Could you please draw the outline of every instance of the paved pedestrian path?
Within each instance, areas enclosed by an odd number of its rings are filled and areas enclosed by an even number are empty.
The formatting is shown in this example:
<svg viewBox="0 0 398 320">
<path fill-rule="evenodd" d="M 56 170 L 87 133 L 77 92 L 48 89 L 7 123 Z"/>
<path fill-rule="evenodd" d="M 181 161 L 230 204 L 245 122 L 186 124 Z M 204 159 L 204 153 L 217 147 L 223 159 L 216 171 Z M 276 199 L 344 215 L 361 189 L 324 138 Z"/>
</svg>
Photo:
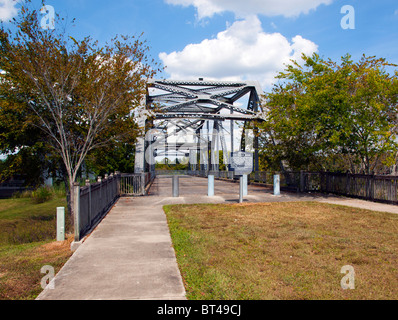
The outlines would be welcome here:
<svg viewBox="0 0 398 320">
<path fill-rule="evenodd" d="M 199 203 L 237 203 L 239 196 L 239 184 L 215 180 L 215 197 L 207 197 L 207 180 L 203 178 L 190 177 L 180 178 L 180 198 L 172 198 L 171 179 L 159 177 L 155 180 L 147 197 L 120 198 L 111 211 L 79 247 L 53 280 L 54 289 L 46 289 L 39 295 L 38 300 L 136 300 L 140 299 L 147 300 L 176 300 L 185 299 L 185 291 L 176 260 L 165 215 L 163 211 L 163 205 L 168 204 Z M 272 190 L 257 186 L 248 186 L 248 195 L 244 197 L 245 202 L 306 201 L 315 201 L 352 206 L 379 211 L 398 213 L 398 206 L 389 205 L 337 197 L 330 197 L 319 195 L 301 195 L 282 192 L 282 196 L 273 196 Z"/>
<path fill-rule="evenodd" d="M 39 295 L 38 300 L 135 300 L 141 299 L 150 300 L 160 299 L 165 300 L 176 300 L 185 299 L 185 292 L 177 264 L 165 216 L 161 205 L 157 204 L 145 197 L 121 198 L 93 232 L 79 247 L 57 275 L 54 280 L 54 289 L 46 289 Z"/>
</svg>

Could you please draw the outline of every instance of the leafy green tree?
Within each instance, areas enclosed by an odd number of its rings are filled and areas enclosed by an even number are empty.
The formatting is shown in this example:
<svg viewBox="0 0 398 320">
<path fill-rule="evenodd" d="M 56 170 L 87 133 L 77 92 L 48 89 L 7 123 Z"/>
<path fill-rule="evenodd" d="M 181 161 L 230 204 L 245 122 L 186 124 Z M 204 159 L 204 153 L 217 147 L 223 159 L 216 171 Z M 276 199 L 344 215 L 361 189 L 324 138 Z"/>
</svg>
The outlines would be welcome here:
<svg viewBox="0 0 398 320">
<path fill-rule="evenodd" d="M 278 75 L 279 82 L 267 96 L 268 120 L 263 126 L 262 142 L 263 152 L 270 156 L 270 161 L 274 163 L 285 161 L 291 169 L 306 169 L 329 170 L 330 160 L 342 155 L 349 163 L 349 168 L 354 172 L 363 170 L 367 173 L 372 172 L 382 157 L 384 162 L 393 160 L 384 156 L 388 154 L 395 154 L 397 149 L 397 119 L 396 115 L 397 97 L 396 89 L 397 83 L 397 73 L 391 74 L 386 71 L 387 67 L 394 66 L 381 59 L 363 56 L 359 62 L 354 63 L 349 55 L 342 57 L 340 64 L 322 59 L 316 54 L 310 57 L 303 55 L 304 65 L 294 62 Z"/>
<path fill-rule="evenodd" d="M 117 171 L 124 173 L 134 173 L 135 147 L 132 143 L 124 142 L 112 142 L 108 146 L 94 150 L 90 153 L 88 155 L 85 162 L 88 170 L 94 173 L 98 176 L 103 176 L 106 174 L 112 173 Z"/>
<path fill-rule="evenodd" d="M 226 171 L 227 169 L 227 167 L 225 163 L 224 162 L 224 155 L 223 150 L 219 150 L 218 158 L 219 164 L 219 170 L 222 171 Z"/>
<path fill-rule="evenodd" d="M 26 186 L 36 186 L 42 184 L 45 178 L 44 173 L 50 173 L 55 171 L 60 162 L 60 158 L 49 148 L 46 142 L 46 137 L 38 127 L 33 125 L 32 116 L 27 110 L 28 109 L 24 103 L 14 100 L 10 97 L 9 99 L 0 99 L 0 152 L 7 156 L 0 171 L 0 183 L 17 175 L 24 177 Z M 0 86 L 0 97 L 5 97 L 9 94 L 5 91 L 7 86 Z"/>
</svg>

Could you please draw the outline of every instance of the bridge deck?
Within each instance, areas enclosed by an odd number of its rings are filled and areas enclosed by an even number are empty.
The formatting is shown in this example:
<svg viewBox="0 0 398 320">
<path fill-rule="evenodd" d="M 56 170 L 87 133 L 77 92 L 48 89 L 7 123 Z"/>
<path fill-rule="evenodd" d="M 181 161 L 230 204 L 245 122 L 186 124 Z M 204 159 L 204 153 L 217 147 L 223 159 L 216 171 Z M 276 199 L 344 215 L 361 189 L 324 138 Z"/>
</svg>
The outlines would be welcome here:
<svg viewBox="0 0 398 320">
<path fill-rule="evenodd" d="M 207 196 L 207 186 L 208 182 L 207 178 L 188 176 L 180 176 L 179 183 L 179 193 L 180 197 L 187 197 L 191 198 Z M 239 181 L 235 182 L 215 179 L 214 192 L 216 196 L 221 196 L 227 200 L 238 200 L 239 196 Z M 157 176 L 149 191 L 149 196 L 161 196 L 168 197 L 172 196 L 172 185 L 170 176 Z M 260 186 L 248 185 L 248 199 L 253 200 L 266 200 L 266 198 L 273 198 L 271 189 Z M 208 196 L 206 200 L 209 201 Z M 255 198 L 251 197 L 255 195 Z"/>
</svg>

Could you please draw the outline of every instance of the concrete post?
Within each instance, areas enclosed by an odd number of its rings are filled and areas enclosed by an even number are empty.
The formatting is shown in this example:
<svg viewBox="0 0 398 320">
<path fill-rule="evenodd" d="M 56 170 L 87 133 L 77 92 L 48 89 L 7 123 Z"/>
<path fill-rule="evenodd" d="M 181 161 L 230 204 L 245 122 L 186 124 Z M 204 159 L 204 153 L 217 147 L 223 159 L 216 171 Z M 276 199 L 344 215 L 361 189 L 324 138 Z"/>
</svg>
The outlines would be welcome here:
<svg viewBox="0 0 398 320">
<path fill-rule="evenodd" d="M 240 183 L 239 184 L 239 203 L 243 203 L 243 176 L 240 176 L 239 179 Z"/>
<path fill-rule="evenodd" d="M 208 196 L 210 197 L 214 196 L 214 175 L 208 175 Z"/>
<path fill-rule="evenodd" d="M 274 175 L 274 195 L 276 196 L 280 195 L 280 175 Z"/>
<path fill-rule="evenodd" d="M 65 208 L 63 207 L 57 207 L 57 241 L 64 241 L 65 239 Z"/>
<path fill-rule="evenodd" d="M 242 176 L 243 182 L 243 196 L 247 196 L 248 194 L 248 175 L 244 175 Z"/>
<path fill-rule="evenodd" d="M 97 181 L 98 182 L 100 187 L 99 196 L 100 201 L 103 199 L 102 194 L 102 177 L 100 176 L 98 176 Z"/>
<path fill-rule="evenodd" d="M 80 241 L 80 187 L 79 183 L 74 183 L 73 192 L 74 202 L 73 200 L 74 207 L 74 211 L 73 209 L 74 215 L 74 227 L 75 237 L 75 241 Z"/>
<path fill-rule="evenodd" d="M 90 226 L 91 224 L 92 216 L 91 218 L 92 213 L 91 211 L 92 205 L 91 190 L 91 186 L 89 178 L 88 180 L 87 178 L 85 182 L 86 184 L 87 189 L 88 187 L 89 193 L 88 192 L 89 203 L 88 208 L 89 212 L 89 216 Z"/>
<path fill-rule="evenodd" d="M 179 177 L 177 176 L 173 176 L 172 179 L 172 187 L 173 197 L 179 197 Z"/>
<path fill-rule="evenodd" d="M 141 173 L 141 195 L 145 195 L 145 186 L 146 188 L 145 181 L 145 173 Z"/>
<path fill-rule="evenodd" d="M 135 151 L 135 164 L 134 173 L 140 173 L 144 172 L 145 162 L 145 139 L 142 137 L 138 138 L 137 139 Z M 144 128 L 145 126 L 145 120 L 146 119 L 142 118 L 137 120 L 140 128 Z"/>
</svg>

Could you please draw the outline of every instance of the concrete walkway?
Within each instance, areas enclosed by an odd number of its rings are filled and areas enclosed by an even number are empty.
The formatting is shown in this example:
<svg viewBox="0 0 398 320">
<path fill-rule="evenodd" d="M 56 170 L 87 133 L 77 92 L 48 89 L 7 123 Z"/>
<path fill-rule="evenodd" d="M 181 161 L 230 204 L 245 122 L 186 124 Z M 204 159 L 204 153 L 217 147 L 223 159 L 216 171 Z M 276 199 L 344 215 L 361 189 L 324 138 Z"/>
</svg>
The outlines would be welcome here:
<svg viewBox="0 0 398 320">
<path fill-rule="evenodd" d="M 109 300 L 174 300 L 185 299 L 185 291 L 176 260 L 165 215 L 162 208 L 165 204 L 206 203 L 237 203 L 239 196 L 239 184 L 215 180 L 215 197 L 207 197 L 207 179 L 188 177 L 180 179 L 180 198 L 172 198 L 171 179 L 159 177 L 154 182 L 147 197 L 121 198 L 110 212 L 70 258 L 54 279 L 54 289 L 46 289 L 39 295 L 38 300 L 96 300 L 100 299 Z M 272 190 L 256 186 L 248 186 L 249 195 L 244 198 L 246 202 L 315 201 L 344 205 L 385 212 L 398 213 L 398 206 L 370 202 L 339 197 L 331 197 L 320 195 L 301 195 L 286 193 L 276 197 L 272 195 Z"/>
<path fill-rule="evenodd" d="M 54 289 L 46 289 L 38 296 L 37 300 L 136 300 L 140 299 L 149 300 L 176 300 L 185 299 L 185 291 L 180 275 L 172 245 L 166 218 L 161 205 L 153 203 L 149 198 L 143 197 L 135 198 L 121 198 L 93 232 L 80 246 L 56 276 L 54 280 Z"/>
</svg>

